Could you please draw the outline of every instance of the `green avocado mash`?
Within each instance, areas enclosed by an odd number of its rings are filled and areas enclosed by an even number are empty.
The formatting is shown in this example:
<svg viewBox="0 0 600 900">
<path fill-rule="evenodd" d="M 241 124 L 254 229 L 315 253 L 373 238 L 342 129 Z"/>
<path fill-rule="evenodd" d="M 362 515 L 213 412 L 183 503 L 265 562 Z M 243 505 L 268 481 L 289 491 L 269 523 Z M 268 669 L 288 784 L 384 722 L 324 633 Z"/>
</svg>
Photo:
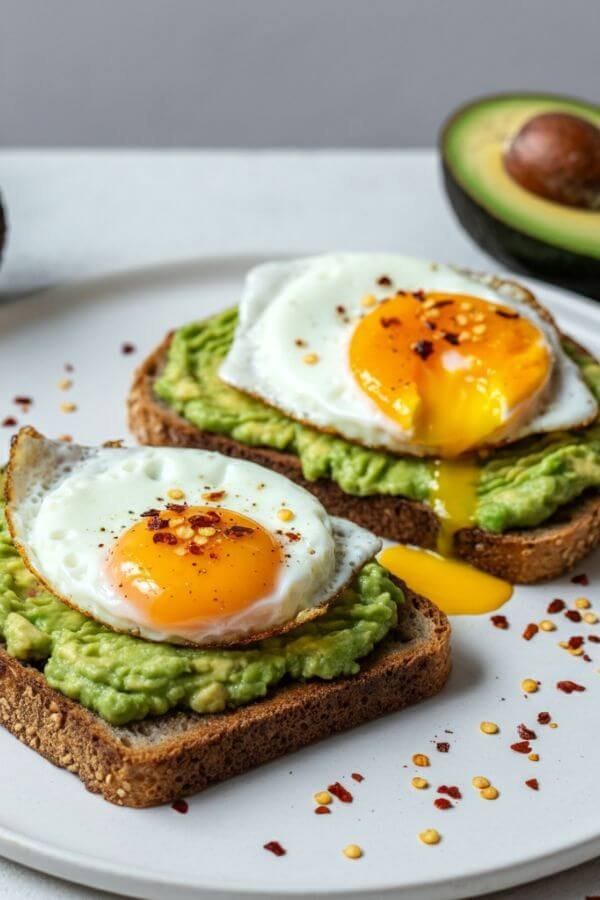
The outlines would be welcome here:
<svg viewBox="0 0 600 900">
<path fill-rule="evenodd" d="M 226 435 L 244 444 L 267 447 L 296 454 L 299 458 L 304 477 L 311 482 L 323 477 L 335 481 L 346 493 L 360 496 L 393 495 L 427 501 L 434 484 L 435 462 L 370 450 L 297 423 L 266 404 L 230 387 L 218 378 L 218 369 L 232 342 L 237 320 L 237 310 L 229 310 L 205 321 L 184 326 L 174 334 L 164 371 L 154 386 L 158 397 L 200 429 Z M 600 426 L 596 422 L 588 428 L 527 439 L 481 459 L 475 523 L 488 531 L 500 533 L 512 528 L 534 526 L 546 520 L 560 507 L 573 500 L 586 490 L 600 487 Z M 586 381 L 600 400 L 600 366 L 578 352 L 567 340 L 564 348 L 580 367 Z"/>
<path fill-rule="evenodd" d="M 397 605 L 405 600 L 401 591 L 390 579 L 387 572 L 376 563 L 368 564 L 325 615 L 283 636 L 270 638 L 243 650 L 198 650 L 151 642 L 116 633 L 73 610 L 40 587 L 31 573 L 26 569 L 9 536 L 2 505 L 0 509 L 0 633 L 10 654 L 21 660 L 45 661 L 44 676 L 53 688 L 85 705 L 113 725 L 121 725 L 179 707 L 206 714 L 243 705 L 266 695 L 268 690 L 287 676 L 297 679 L 317 678 L 328 679 L 359 672 L 358 660 L 368 654 L 397 622 Z"/>
</svg>

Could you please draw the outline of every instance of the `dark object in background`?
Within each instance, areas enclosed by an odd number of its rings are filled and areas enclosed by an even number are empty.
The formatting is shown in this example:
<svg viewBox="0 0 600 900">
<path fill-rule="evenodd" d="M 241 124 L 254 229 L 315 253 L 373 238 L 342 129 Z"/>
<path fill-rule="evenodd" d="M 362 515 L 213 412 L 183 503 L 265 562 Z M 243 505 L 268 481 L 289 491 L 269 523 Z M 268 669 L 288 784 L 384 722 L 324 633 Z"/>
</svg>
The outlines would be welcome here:
<svg viewBox="0 0 600 900">
<path fill-rule="evenodd" d="M 461 224 L 483 249 L 512 269 L 600 299 L 600 107 L 580 101 L 549 95 L 507 94 L 482 98 L 459 109 L 444 125 L 440 141 L 445 187 L 452 206 Z"/>
<path fill-rule="evenodd" d="M 1 263 L 4 248 L 7 229 L 6 220 L 2 201 L 2 197 L 0 194 L 0 261 Z"/>
</svg>

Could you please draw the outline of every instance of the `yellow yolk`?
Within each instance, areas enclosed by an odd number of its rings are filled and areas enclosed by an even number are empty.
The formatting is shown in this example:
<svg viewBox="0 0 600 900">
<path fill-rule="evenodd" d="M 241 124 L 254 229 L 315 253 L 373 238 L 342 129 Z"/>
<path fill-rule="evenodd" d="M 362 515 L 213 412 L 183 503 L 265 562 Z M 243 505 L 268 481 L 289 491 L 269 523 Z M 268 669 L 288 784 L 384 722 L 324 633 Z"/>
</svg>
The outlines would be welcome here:
<svg viewBox="0 0 600 900">
<path fill-rule="evenodd" d="M 201 507 L 173 507 L 144 517 L 122 534 L 111 549 L 107 562 L 109 578 L 119 594 L 141 613 L 145 622 L 161 627 L 227 617 L 249 607 L 269 594 L 274 587 L 283 561 L 282 551 L 274 535 L 251 519 L 230 510 Z"/>
<path fill-rule="evenodd" d="M 484 445 L 517 425 L 540 397 L 549 381 L 552 367 L 552 358 L 543 334 L 533 323 L 510 308 L 472 296 L 419 292 L 398 294 L 382 302 L 360 320 L 352 336 L 349 351 L 350 366 L 356 381 L 384 413 L 410 435 L 410 443 L 431 454 L 452 457 Z"/>
<path fill-rule="evenodd" d="M 380 557 L 381 564 L 401 578 L 416 592 L 429 598 L 441 609 L 449 615 L 481 614 L 495 610 L 511 597 L 513 588 L 509 583 L 479 570 L 465 562 L 452 558 L 454 533 L 458 530 L 472 525 L 476 503 L 476 488 L 479 472 L 475 463 L 442 460 L 435 463 L 434 485 L 429 499 L 440 521 L 436 552 L 417 547 L 401 545 L 384 550 Z"/>
</svg>

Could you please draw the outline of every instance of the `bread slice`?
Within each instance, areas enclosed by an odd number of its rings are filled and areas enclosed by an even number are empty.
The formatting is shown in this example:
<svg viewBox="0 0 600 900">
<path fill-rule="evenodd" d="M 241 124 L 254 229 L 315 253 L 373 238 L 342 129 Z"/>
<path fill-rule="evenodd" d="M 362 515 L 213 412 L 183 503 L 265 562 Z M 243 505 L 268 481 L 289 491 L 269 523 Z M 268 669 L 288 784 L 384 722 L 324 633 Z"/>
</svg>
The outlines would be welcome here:
<svg viewBox="0 0 600 900">
<path fill-rule="evenodd" d="M 262 700 L 233 711 L 210 715 L 176 712 L 123 727 L 112 727 L 86 708 L 51 688 L 36 667 L 22 664 L 0 648 L 0 722 L 24 743 L 55 764 L 77 774 L 89 790 L 120 806 L 147 807 L 167 802 L 195 792 L 320 739 L 404 707 L 439 692 L 450 673 L 450 627 L 446 616 L 427 600 L 403 587 L 407 601 L 399 609 L 399 624 L 363 662 L 359 674 L 330 681 L 289 682 Z"/>
<path fill-rule="evenodd" d="M 344 517 L 395 542 L 415 544 L 427 548 L 435 548 L 440 523 L 432 508 L 424 503 L 400 497 L 379 496 L 359 497 L 347 494 L 333 481 L 325 479 L 309 482 L 303 478 L 299 457 L 267 448 L 247 446 L 226 436 L 200 430 L 159 400 L 154 393 L 154 383 L 164 366 L 172 335 L 168 334 L 163 342 L 142 364 L 137 371 L 128 399 L 129 426 L 141 444 L 202 448 L 253 461 L 278 472 L 313 492 L 332 515 Z M 457 554 L 474 565 L 513 583 L 533 583 L 558 577 L 570 569 L 600 543 L 600 496 L 596 493 L 558 511 L 553 518 L 539 527 L 514 530 L 503 534 L 494 534 L 478 528 L 461 529 L 454 535 L 454 546 Z"/>
</svg>

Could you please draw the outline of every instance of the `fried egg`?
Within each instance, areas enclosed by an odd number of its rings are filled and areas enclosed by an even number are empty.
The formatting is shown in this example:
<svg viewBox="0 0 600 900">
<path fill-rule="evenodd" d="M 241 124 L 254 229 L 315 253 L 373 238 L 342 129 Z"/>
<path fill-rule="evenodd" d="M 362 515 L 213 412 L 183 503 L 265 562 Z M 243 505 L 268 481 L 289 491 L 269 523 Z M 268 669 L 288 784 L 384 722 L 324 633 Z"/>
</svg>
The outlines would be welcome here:
<svg viewBox="0 0 600 900">
<path fill-rule="evenodd" d="M 235 340 L 219 371 L 224 382 L 260 398 L 298 421 L 369 447 L 385 449 L 396 453 L 447 458 L 541 433 L 585 424 L 597 415 L 597 403 L 581 377 L 577 367 L 564 352 L 552 317 L 532 302 L 531 294 L 517 284 L 471 276 L 448 267 L 392 254 L 336 254 L 262 265 L 249 272 L 241 302 Z"/>
<path fill-rule="evenodd" d="M 252 463 L 197 449 L 107 446 L 93 449 L 48 440 L 29 427 L 21 430 L 13 444 L 7 475 L 7 516 L 13 539 L 27 566 L 51 592 L 68 604 L 113 629 L 135 634 L 149 640 L 206 645 L 242 643 L 292 628 L 322 613 L 382 544 L 368 531 L 341 519 L 329 517 L 317 498 L 286 478 Z"/>
</svg>

